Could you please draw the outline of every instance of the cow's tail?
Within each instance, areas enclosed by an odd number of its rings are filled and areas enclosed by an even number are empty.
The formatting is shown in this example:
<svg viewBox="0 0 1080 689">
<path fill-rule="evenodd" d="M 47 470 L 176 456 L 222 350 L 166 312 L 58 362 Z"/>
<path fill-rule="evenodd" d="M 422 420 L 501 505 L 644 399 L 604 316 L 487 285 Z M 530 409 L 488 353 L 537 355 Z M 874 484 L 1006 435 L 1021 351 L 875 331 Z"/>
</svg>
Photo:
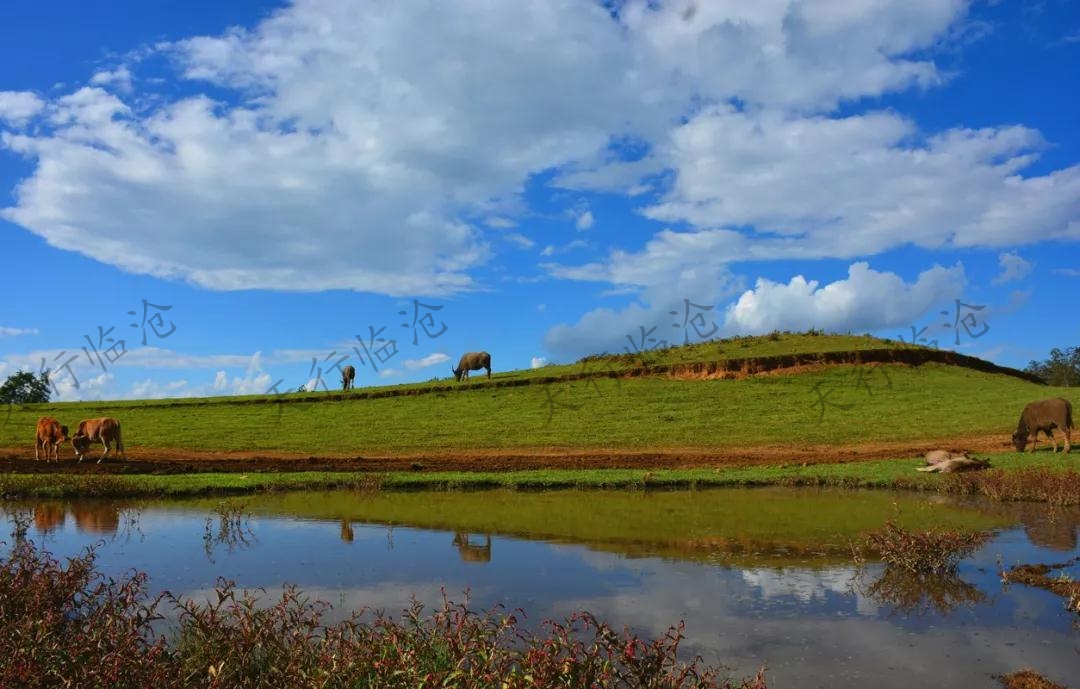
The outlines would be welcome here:
<svg viewBox="0 0 1080 689">
<path fill-rule="evenodd" d="M 1066 428 L 1070 429 L 1074 428 L 1072 413 L 1072 405 L 1070 401 L 1066 401 Z"/>
<path fill-rule="evenodd" d="M 117 449 L 118 453 L 126 458 L 126 453 L 124 449 L 122 438 L 122 433 L 121 426 L 119 421 L 117 421 L 117 436 L 116 434 Z"/>
</svg>

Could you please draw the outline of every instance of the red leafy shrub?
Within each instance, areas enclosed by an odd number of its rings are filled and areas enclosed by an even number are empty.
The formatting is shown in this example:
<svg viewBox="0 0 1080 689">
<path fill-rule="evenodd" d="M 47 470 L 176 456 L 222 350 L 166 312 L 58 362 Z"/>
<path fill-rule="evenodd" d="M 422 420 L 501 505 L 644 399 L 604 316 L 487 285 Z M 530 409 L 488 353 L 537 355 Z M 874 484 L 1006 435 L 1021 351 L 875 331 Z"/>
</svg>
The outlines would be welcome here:
<svg viewBox="0 0 1080 689">
<path fill-rule="evenodd" d="M 265 608 L 251 592 L 238 591 L 231 582 L 219 581 L 214 602 L 200 603 L 166 595 L 147 601 L 145 574 L 137 573 L 122 581 L 105 580 L 96 569 L 92 549 L 62 564 L 24 538 L 25 526 L 0 568 L 0 687 L 140 688 L 165 689 L 196 687 L 211 689 L 244 689 L 292 687 L 331 689 L 457 687 L 473 689 L 543 687 L 641 687 L 675 689 L 726 687 L 765 689 L 763 673 L 735 685 L 721 678 L 717 669 L 676 659 L 683 626 L 671 629 L 659 639 L 647 641 L 625 632 L 619 634 L 587 613 L 574 614 L 563 623 L 545 621 L 541 634 L 527 634 L 519 628 L 516 615 L 491 611 L 479 614 L 447 600 L 427 618 L 417 602 L 397 621 L 378 613 L 368 622 L 363 610 L 332 626 L 322 623 L 330 604 L 305 598 L 294 588 L 287 588 L 280 600 Z M 180 617 L 168 640 L 151 629 L 163 601 L 174 606 Z"/>
<path fill-rule="evenodd" d="M 917 573 L 943 574 L 955 572 L 958 562 L 982 546 L 989 538 L 988 534 L 977 532 L 964 532 L 953 530 L 910 531 L 890 520 L 886 522 L 883 528 L 866 534 L 866 543 L 878 552 L 886 565 Z"/>
</svg>

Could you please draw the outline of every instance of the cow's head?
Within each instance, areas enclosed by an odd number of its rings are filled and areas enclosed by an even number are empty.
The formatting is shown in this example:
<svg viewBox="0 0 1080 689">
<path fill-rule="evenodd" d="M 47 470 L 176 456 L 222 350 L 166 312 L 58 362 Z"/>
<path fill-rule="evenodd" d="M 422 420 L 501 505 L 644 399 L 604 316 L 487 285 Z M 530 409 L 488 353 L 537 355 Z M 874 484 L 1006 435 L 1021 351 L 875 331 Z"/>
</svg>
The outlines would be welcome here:
<svg viewBox="0 0 1080 689">
<path fill-rule="evenodd" d="M 58 445 L 63 443 L 69 441 L 69 430 L 67 426 L 61 425 L 60 428 L 60 437 L 57 443 Z"/>
<path fill-rule="evenodd" d="M 452 371 L 454 376 L 457 381 L 460 381 L 463 373 L 464 367 L 454 368 L 452 366 Z"/>
<path fill-rule="evenodd" d="M 1012 437 L 1013 445 L 1017 452 L 1023 452 L 1026 448 L 1028 433 L 1026 432 L 1016 431 Z"/>
<path fill-rule="evenodd" d="M 77 434 L 71 437 L 72 446 L 76 456 L 81 458 L 82 455 L 86 454 L 90 446 L 90 441 L 88 436 L 84 434 Z"/>
</svg>

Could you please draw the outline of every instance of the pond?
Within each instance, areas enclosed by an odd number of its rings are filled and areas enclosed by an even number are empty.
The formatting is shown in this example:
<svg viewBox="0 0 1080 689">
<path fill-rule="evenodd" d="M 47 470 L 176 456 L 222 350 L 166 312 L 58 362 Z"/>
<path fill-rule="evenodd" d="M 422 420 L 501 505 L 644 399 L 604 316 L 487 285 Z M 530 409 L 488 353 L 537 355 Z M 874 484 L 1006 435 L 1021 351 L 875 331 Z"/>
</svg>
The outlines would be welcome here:
<svg viewBox="0 0 1080 689">
<path fill-rule="evenodd" d="M 441 588 L 457 603 L 468 589 L 472 607 L 524 608 L 530 624 L 585 609 L 616 627 L 655 637 L 680 620 L 686 623 L 683 651 L 747 677 L 765 663 L 770 687 L 898 686 L 992 686 L 991 675 L 1031 667 L 1060 683 L 1080 677 L 1080 632 L 1061 598 L 1040 589 L 1000 583 L 999 564 L 1061 562 L 1080 555 L 1077 542 L 1080 510 L 882 491 L 761 488 L 634 492 L 604 491 L 517 492 L 513 491 L 390 493 L 343 491 L 275 494 L 182 501 L 63 501 L 4 504 L 10 522 L 16 513 L 34 513 L 29 536 L 59 557 L 71 555 L 96 542 L 99 567 L 113 577 L 136 568 L 150 574 L 150 589 L 198 597 L 209 595 L 219 576 L 277 597 L 287 582 L 343 611 L 368 606 L 398 614 L 414 597 L 429 606 L 441 601 Z M 936 580 L 931 588 L 895 576 L 873 561 L 858 577 L 849 541 L 893 518 L 912 529 L 938 525 L 994 531 L 994 539 L 961 564 L 958 577 Z M 1076 578 L 1080 570 L 1075 564 L 1063 571 Z"/>
</svg>

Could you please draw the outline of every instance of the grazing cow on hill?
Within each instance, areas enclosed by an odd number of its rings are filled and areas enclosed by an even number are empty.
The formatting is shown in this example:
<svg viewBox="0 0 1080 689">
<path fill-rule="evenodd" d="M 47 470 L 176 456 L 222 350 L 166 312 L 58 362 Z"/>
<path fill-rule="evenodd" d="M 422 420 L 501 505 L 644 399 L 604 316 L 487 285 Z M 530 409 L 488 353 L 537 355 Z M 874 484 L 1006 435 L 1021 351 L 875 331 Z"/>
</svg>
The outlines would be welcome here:
<svg viewBox="0 0 1080 689">
<path fill-rule="evenodd" d="M 60 424 L 54 417 L 41 417 L 37 424 L 35 446 L 35 461 L 39 460 L 39 449 L 44 450 L 46 462 L 50 459 L 50 448 L 53 460 L 58 461 L 58 447 L 69 440 L 68 433 L 68 427 Z"/>
<path fill-rule="evenodd" d="M 464 354 L 459 361 L 458 367 L 452 370 L 456 380 L 460 381 L 469 377 L 468 372 L 472 370 L 486 369 L 488 380 L 491 376 L 491 354 L 483 352 L 472 352 Z"/>
<path fill-rule="evenodd" d="M 353 387 L 353 383 L 355 376 L 355 368 L 351 365 L 346 365 L 341 369 L 342 373 L 342 379 L 343 391 L 347 391 Z"/>
<path fill-rule="evenodd" d="M 1065 434 L 1064 452 L 1069 453 L 1071 449 L 1071 432 L 1073 425 L 1071 402 L 1063 398 L 1049 398 L 1026 404 L 1012 438 L 1014 446 L 1018 452 L 1023 452 L 1030 440 L 1031 446 L 1029 451 L 1034 452 L 1039 431 L 1044 432 L 1054 443 L 1054 452 L 1058 452 L 1058 442 L 1050 430 L 1060 428 Z"/>
<path fill-rule="evenodd" d="M 106 450 L 96 463 L 100 463 L 110 451 L 110 444 L 115 441 L 117 451 L 126 459 L 126 453 L 123 446 L 120 423 L 116 419 L 108 417 L 103 417 L 95 419 L 80 421 L 77 432 L 72 438 L 72 445 L 80 463 L 87 452 L 91 443 L 96 442 L 101 442 Z"/>
</svg>

